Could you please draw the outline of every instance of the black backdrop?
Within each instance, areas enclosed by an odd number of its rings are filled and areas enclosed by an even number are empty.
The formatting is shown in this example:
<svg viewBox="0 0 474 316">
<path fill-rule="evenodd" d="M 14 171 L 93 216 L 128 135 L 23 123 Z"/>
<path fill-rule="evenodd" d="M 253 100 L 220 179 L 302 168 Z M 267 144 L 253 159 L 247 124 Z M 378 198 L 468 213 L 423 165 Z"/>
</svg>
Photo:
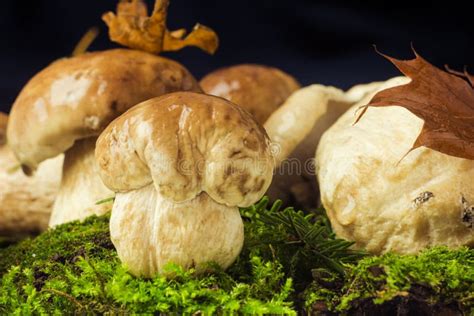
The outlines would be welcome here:
<svg viewBox="0 0 474 316">
<path fill-rule="evenodd" d="M 209 56 L 194 48 L 188 48 L 180 53 L 165 54 L 183 63 L 199 78 L 217 67 L 246 62 L 261 63 L 279 67 L 297 77 L 303 84 L 316 83 L 330 84 L 345 88 L 357 83 L 386 79 L 397 74 L 396 70 L 373 50 L 372 44 L 376 44 L 381 51 L 402 58 L 411 58 L 410 45 L 412 41 L 420 54 L 438 66 L 446 64 L 459 68 L 466 65 L 474 67 L 474 20 L 469 10 L 453 1 L 432 5 L 411 3 L 403 6 L 399 3 L 365 1 L 361 4 L 353 1 L 275 0 L 242 0 L 238 1 L 196 0 L 171 0 L 169 23 L 170 29 L 181 27 L 191 28 L 198 21 L 215 29 L 221 37 L 221 46 L 215 56 Z M 7 112 L 19 91 L 31 76 L 57 58 L 68 55 L 84 32 L 91 26 L 99 26 L 102 31 L 100 37 L 90 49 L 97 50 L 116 46 L 108 42 L 105 27 L 100 19 L 101 13 L 115 8 L 116 0 L 82 0 L 78 1 L 52 0 L 23 1 L 19 0 L 1 0 L 0 5 L 0 110 Z"/>
</svg>

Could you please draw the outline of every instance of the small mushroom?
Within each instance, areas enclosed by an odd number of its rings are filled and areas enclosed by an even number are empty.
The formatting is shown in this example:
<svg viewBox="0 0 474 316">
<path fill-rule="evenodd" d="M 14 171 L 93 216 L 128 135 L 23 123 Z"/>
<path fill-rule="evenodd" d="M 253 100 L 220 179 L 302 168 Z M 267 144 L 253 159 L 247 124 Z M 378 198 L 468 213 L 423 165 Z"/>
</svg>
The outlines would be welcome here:
<svg viewBox="0 0 474 316">
<path fill-rule="evenodd" d="M 309 208 L 315 207 L 318 201 L 317 186 L 315 178 L 314 155 L 321 136 L 333 123 L 356 102 L 375 89 L 380 83 L 369 84 L 356 86 L 345 93 L 341 90 L 334 87 L 315 84 L 301 89 L 295 92 L 269 117 L 264 126 L 272 142 L 272 149 L 276 158 L 277 167 L 274 175 L 274 179 L 268 194 L 273 200 L 277 198 Z"/>
<path fill-rule="evenodd" d="M 111 237 L 120 258 L 134 275 L 149 277 L 165 272 L 164 267 L 170 262 L 187 268 L 194 267 L 199 273 L 206 268 L 206 263 L 213 262 L 226 269 L 237 257 L 243 245 L 243 224 L 237 207 L 247 207 L 259 200 L 270 185 L 273 169 L 273 158 L 270 151 L 268 137 L 263 129 L 246 111 L 226 100 L 217 97 L 189 92 L 178 92 L 149 100 L 134 107 L 112 122 L 98 138 L 96 150 L 96 157 L 103 182 L 116 193 L 110 225 Z"/>
<path fill-rule="evenodd" d="M 58 196 L 55 202 L 50 222 L 51 226 L 86 217 L 92 214 L 101 214 L 111 209 L 109 204 L 96 205 L 97 201 L 110 197 L 114 194 L 101 182 L 94 156 L 94 151 L 96 138 L 109 122 L 132 106 L 147 99 L 175 91 L 187 90 L 200 91 L 198 84 L 190 73 L 181 65 L 171 60 L 143 52 L 124 49 L 116 49 L 101 52 L 89 53 L 75 57 L 58 60 L 39 73 L 24 87 L 12 108 L 8 130 L 9 145 L 14 152 L 26 173 L 32 173 L 42 161 L 65 152 L 63 176 Z"/>
<path fill-rule="evenodd" d="M 4 236 L 19 235 L 17 236 L 35 234 L 47 228 L 48 222 L 50 217 L 52 206 L 60 184 L 63 156 L 61 155 L 55 158 L 49 159 L 40 164 L 34 177 L 28 177 L 23 174 L 13 153 L 8 146 L 6 140 L 6 132 L 8 116 L 0 112 L 0 235 Z"/>
<path fill-rule="evenodd" d="M 290 75 L 276 68 L 261 65 L 251 64 L 243 64 L 220 69 L 213 72 L 204 77 L 200 82 L 202 89 L 209 94 L 222 97 L 229 100 L 234 103 L 239 105 L 251 113 L 260 124 L 264 124 L 267 119 L 288 97 L 292 93 L 301 87 L 299 83 Z"/>
<path fill-rule="evenodd" d="M 462 245 L 474 246 L 474 232 L 466 223 L 466 215 L 474 198 L 474 161 L 450 156 L 425 147 L 418 148 L 409 153 L 425 122 L 402 106 L 370 107 L 361 119 L 354 125 L 360 107 L 370 103 L 375 91 L 350 108 L 322 137 L 317 150 L 316 157 L 317 172 L 322 201 L 336 234 L 345 239 L 354 241 L 357 248 L 363 248 L 372 253 L 377 254 L 389 252 L 406 253 L 415 253 L 425 248 L 440 245 L 455 247 Z M 398 77 L 388 81 L 379 87 L 380 91 L 408 83 L 411 79 L 404 77 Z"/>
</svg>

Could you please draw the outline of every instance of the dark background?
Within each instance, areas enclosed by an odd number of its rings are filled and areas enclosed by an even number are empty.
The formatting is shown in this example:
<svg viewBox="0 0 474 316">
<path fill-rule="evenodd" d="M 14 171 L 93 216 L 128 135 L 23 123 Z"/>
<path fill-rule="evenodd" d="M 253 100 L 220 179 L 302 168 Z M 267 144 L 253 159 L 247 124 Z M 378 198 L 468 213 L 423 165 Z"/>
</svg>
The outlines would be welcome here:
<svg viewBox="0 0 474 316">
<path fill-rule="evenodd" d="M 209 56 L 195 48 L 187 48 L 183 51 L 166 55 L 183 63 L 198 78 L 218 67 L 247 62 L 267 64 L 281 68 L 295 76 L 304 84 L 317 83 L 330 84 L 345 88 L 357 83 L 386 79 L 398 74 L 394 67 L 374 52 L 372 45 L 376 44 L 380 50 L 395 57 L 411 58 L 410 41 L 419 53 L 433 63 L 439 66 L 446 64 L 456 68 L 466 65 L 474 67 L 474 17 L 468 8 L 452 1 L 439 4 L 379 2 L 365 1 L 359 4 L 353 1 L 267 0 L 213 1 L 209 0 L 171 0 L 168 25 L 170 29 L 185 27 L 189 29 L 198 21 L 215 29 L 221 38 L 221 46 L 215 56 Z M 102 13 L 115 8 L 116 0 L 83 0 L 79 1 L 49 0 L 22 1 L 17 0 L 1 0 L 0 5 L 0 110 L 7 112 L 19 91 L 28 79 L 55 59 L 69 55 L 77 42 L 88 28 L 99 25 L 102 34 L 92 46 L 92 51 L 116 46 L 108 41 L 106 28 L 100 18 Z"/>
</svg>

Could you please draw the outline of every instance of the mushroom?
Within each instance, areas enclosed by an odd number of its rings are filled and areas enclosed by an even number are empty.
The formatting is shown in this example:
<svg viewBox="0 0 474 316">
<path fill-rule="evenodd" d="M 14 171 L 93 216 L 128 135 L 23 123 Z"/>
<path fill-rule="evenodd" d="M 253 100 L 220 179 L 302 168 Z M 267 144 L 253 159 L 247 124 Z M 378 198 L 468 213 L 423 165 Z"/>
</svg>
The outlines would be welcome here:
<svg viewBox="0 0 474 316">
<path fill-rule="evenodd" d="M 226 100 L 217 97 L 189 92 L 178 92 L 149 100 L 134 107 L 112 122 L 98 138 L 96 150 L 96 157 L 103 182 L 116 193 L 110 224 L 111 237 L 120 258 L 134 275 L 150 277 L 160 273 L 167 273 L 164 269 L 169 262 L 186 268 L 195 267 L 197 272 L 204 271 L 208 262 L 216 263 L 225 269 L 236 259 L 243 245 L 243 225 L 238 208 L 249 206 L 259 200 L 270 185 L 273 169 L 273 158 L 270 151 L 268 138 L 264 130 L 246 111 Z"/>
<path fill-rule="evenodd" d="M 190 73 L 181 65 L 171 60 L 143 52 L 125 49 L 116 49 L 86 54 L 75 57 L 58 60 L 39 73 L 24 87 L 13 106 L 8 127 L 8 142 L 26 173 L 31 174 L 43 160 L 65 153 L 62 182 L 54 205 L 50 222 L 50 226 L 84 218 L 92 214 L 102 214 L 111 209 L 108 204 L 95 205 L 97 201 L 110 197 L 114 194 L 102 183 L 94 157 L 94 151 L 96 138 L 109 122 L 132 106 L 144 100 L 174 91 L 187 90 L 200 91 L 198 84 Z"/>
<path fill-rule="evenodd" d="M 229 100 L 234 103 L 239 105 L 251 113 L 260 124 L 264 124 L 267 119 L 288 97 L 292 93 L 301 87 L 299 83 L 290 75 L 276 68 L 261 65 L 251 64 L 243 64 L 219 69 L 205 76 L 200 82 L 202 89 L 209 94 L 222 97 Z"/>
<path fill-rule="evenodd" d="M 300 89 L 295 92 L 269 117 L 264 126 L 272 142 L 272 149 L 276 158 L 276 168 L 273 181 L 268 194 L 273 199 L 280 198 L 293 204 L 295 203 L 307 208 L 313 208 L 318 204 L 317 185 L 314 174 L 314 155 L 321 136 L 334 122 L 356 102 L 377 88 L 381 83 L 372 83 L 354 87 L 346 92 L 334 87 L 315 84 Z"/>
<path fill-rule="evenodd" d="M 322 137 L 317 150 L 316 159 L 317 172 L 322 202 L 330 219 L 333 228 L 337 235 L 348 240 L 355 241 L 355 247 L 364 248 L 375 255 L 391 251 L 401 253 L 415 253 L 426 247 L 441 245 L 456 247 L 462 245 L 474 246 L 474 234 L 472 228 L 472 223 L 474 196 L 474 161 L 450 156 L 425 147 L 418 148 L 408 153 L 423 127 L 424 121 L 402 106 L 370 107 L 358 123 L 354 125 L 359 108 L 369 103 L 375 93 L 373 93 L 349 109 Z M 405 76 L 388 80 L 379 89 L 380 91 L 411 82 Z"/>
<path fill-rule="evenodd" d="M 23 174 L 13 153 L 7 145 L 6 140 L 6 132 L 8 117 L 6 114 L 0 112 L 0 235 L 4 236 L 19 235 L 26 235 L 35 234 L 47 228 L 48 223 L 53 203 L 58 190 L 61 177 L 61 171 L 63 158 L 62 155 L 45 161 L 41 163 L 34 177 L 28 177 Z"/>
</svg>

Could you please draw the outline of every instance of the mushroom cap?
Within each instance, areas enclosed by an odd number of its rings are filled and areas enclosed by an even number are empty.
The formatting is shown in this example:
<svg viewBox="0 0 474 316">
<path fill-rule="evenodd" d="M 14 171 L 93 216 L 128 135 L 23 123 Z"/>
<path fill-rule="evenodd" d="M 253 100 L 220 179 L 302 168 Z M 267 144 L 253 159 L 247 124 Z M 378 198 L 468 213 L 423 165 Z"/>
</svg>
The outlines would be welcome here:
<svg viewBox="0 0 474 316">
<path fill-rule="evenodd" d="M 59 59 L 33 77 L 23 89 L 15 102 L 11 111 L 8 132 L 9 143 L 22 165 L 34 170 L 41 161 L 62 153 L 73 145 L 76 140 L 100 134 L 109 122 L 132 106 L 147 99 L 170 92 L 184 90 L 200 91 L 198 84 L 190 73 L 180 64 L 165 58 L 139 51 L 123 49 L 116 49 L 99 52 L 89 53 L 75 57 Z"/>
<path fill-rule="evenodd" d="M 175 202 L 182 202 L 194 198 L 204 191 L 217 202 L 229 206 L 248 206 L 257 201 L 264 193 L 270 184 L 274 165 L 267 134 L 249 113 L 232 103 L 222 98 L 190 92 L 177 92 L 146 101 L 134 107 L 112 122 L 99 137 L 96 146 L 96 159 L 98 163 L 102 180 L 114 192 L 123 192 L 138 189 L 153 182 L 157 192 L 166 198 Z"/>
<path fill-rule="evenodd" d="M 290 95 L 293 92 L 300 88 L 299 83 L 290 75 L 276 68 L 261 65 L 251 64 L 243 64 L 219 69 L 205 76 L 200 82 L 202 89 L 209 94 L 222 97 L 231 101 L 241 106 L 252 114 L 259 123 L 263 124 L 267 119 Z"/>
<path fill-rule="evenodd" d="M 326 210 L 334 230 L 338 236 L 355 242 L 355 246 L 377 254 L 391 251 L 401 253 L 416 253 L 424 248 L 439 245 L 454 247 L 462 245 L 474 245 L 474 231 L 463 223 L 461 196 L 465 197 L 470 204 L 474 203 L 474 161 L 450 156 L 424 147 L 417 148 L 409 153 L 424 124 L 422 120 L 401 106 L 370 107 L 358 123 L 354 125 L 359 108 L 370 101 L 370 96 L 347 111 L 322 137 L 317 150 L 316 159 L 317 172 L 322 202 Z M 380 89 L 386 89 L 409 82 L 408 77 L 390 79 Z"/>
</svg>

